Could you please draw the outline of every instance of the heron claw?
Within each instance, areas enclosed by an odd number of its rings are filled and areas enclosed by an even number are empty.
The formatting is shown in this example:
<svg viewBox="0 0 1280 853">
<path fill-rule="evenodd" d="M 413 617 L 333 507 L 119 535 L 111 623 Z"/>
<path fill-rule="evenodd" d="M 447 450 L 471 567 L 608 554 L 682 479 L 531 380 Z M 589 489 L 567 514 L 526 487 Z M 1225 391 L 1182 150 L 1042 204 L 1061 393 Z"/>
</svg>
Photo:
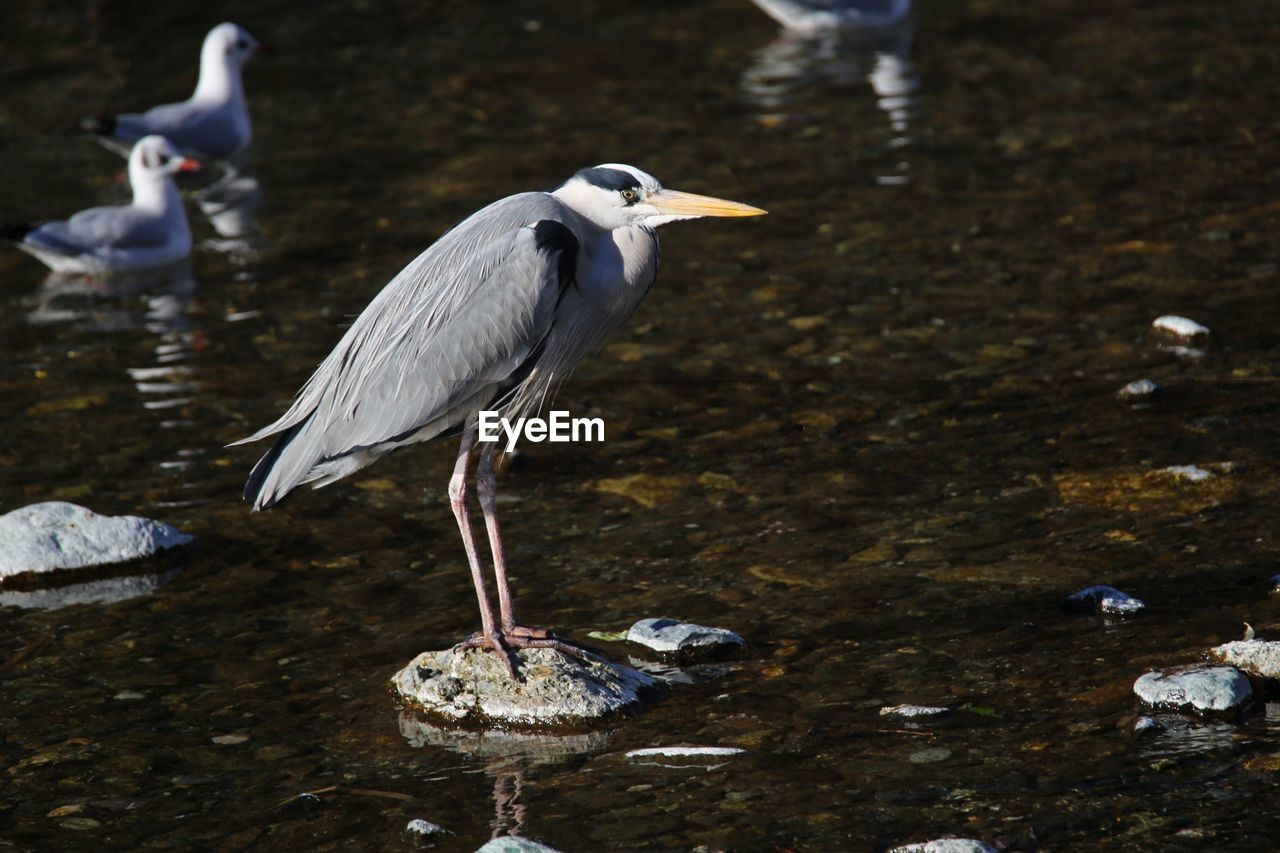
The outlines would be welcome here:
<svg viewBox="0 0 1280 853">
<path fill-rule="evenodd" d="M 500 655 L 509 674 L 514 681 L 524 681 L 519 672 L 520 659 L 517 654 L 520 649 L 549 648 L 582 661 L 590 661 L 592 657 L 590 651 L 574 644 L 554 637 L 550 631 L 514 625 L 495 632 L 493 636 L 488 636 L 481 632 L 476 632 L 455 646 L 454 651 L 463 651 L 474 648 L 490 649 Z"/>
</svg>

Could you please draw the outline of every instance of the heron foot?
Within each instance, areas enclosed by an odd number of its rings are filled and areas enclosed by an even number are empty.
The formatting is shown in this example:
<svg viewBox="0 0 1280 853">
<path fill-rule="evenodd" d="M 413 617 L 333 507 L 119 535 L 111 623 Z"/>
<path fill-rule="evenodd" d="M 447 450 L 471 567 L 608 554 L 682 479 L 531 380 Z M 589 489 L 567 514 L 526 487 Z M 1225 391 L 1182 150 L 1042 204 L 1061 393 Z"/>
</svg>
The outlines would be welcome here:
<svg viewBox="0 0 1280 853">
<path fill-rule="evenodd" d="M 494 632 L 494 636 L 487 636 L 482 632 L 477 632 L 455 646 L 455 651 L 463 651 L 473 648 L 487 648 L 500 655 L 510 675 L 514 680 L 523 681 L 519 673 L 520 661 L 516 653 L 520 649 L 549 648 L 581 661 L 590 661 L 592 656 L 590 651 L 580 646 L 554 637 L 550 631 L 515 625 Z"/>
</svg>

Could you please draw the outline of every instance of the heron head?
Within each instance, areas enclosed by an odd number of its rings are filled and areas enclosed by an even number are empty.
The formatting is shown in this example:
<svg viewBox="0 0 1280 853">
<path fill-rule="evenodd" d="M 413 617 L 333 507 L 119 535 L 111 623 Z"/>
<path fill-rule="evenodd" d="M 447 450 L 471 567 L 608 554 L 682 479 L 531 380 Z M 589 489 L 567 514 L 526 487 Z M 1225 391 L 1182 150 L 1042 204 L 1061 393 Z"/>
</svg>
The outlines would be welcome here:
<svg viewBox="0 0 1280 853">
<path fill-rule="evenodd" d="M 609 230 L 630 226 L 654 227 L 673 221 L 707 216 L 732 217 L 763 215 L 765 210 L 732 201 L 666 189 L 651 175 L 635 167 L 623 164 L 610 163 L 583 169 L 555 190 L 554 194 L 578 213 L 601 227 Z"/>
</svg>

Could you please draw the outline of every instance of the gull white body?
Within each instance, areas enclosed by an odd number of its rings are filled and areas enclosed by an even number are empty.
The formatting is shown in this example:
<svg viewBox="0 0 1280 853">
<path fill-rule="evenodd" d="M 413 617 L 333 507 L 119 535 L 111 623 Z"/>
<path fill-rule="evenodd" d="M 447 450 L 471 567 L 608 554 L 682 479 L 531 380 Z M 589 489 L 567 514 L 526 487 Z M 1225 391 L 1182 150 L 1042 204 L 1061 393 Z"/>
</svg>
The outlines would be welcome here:
<svg viewBox="0 0 1280 853">
<path fill-rule="evenodd" d="M 242 64 L 261 47 L 244 29 L 230 22 L 215 26 L 207 35 L 202 46 L 198 84 L 192 96 L 185 101 L 157 106 L 142 113 L 126 113 L 100 122 L 93 129 L 100 134 L 129 142 L 154 134 L 163 135 L 183 151 L 197 157 L 225 159 L 241 153 L 251 142 L 252 130 L 242 78 Z"/>
<path fill-rule="evenodd" d="M 177 171 L 198 168 L 198 164 L 185 158 L 161 136 L 148 136 L 139 141 L 130 152 L 128 172 L 134 199 L 128 205 L 91 208 L 77 213 L 66 220 L 48 222 L 32 227 L 10 229 L 18 247 L 59 273 L 92 274 L 133 271 L 170 264 L 185 258 L 191 251 L 192 237 L 182 200 L 172 177 Z"/>
</svg>

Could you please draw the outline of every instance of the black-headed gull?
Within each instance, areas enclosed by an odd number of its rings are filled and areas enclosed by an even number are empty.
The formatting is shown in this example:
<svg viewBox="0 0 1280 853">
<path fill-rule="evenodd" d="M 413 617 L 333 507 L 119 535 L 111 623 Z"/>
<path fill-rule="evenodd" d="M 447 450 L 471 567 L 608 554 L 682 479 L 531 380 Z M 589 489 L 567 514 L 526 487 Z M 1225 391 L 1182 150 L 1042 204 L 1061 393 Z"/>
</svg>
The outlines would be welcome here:
<svg viewBox="0 0 1280 853">
<path fill-rule="evenodd" d="M 143 113 L 124 113 L 111 118 L 84 119 L 83 126 L 95 134 L 131 142 L 152 134 L 163 135 L 183 151 L 199 157 L 226 159 L 244 150 L 251 142 L 251 126 L 241 73 L 243 63 L 262 46 L 242 28 L 232 23 L 222 23 L 212 29 L 205 38 L 201 53 L 200 74 L 194 94 L 186 101 L 158 106 Z"/>
<path fill-rule="evenodd" d="M 186 158 L 165 138 L 152 134 L 138 141 L 130 153 L 128 172 L 133 194 L 133 202 L 124 206 L 97 207 L 82 211 L 63 221 L 52 221 L 37 225 L 5 226 L 0 235 L 15 241 L 18 247 L 59 273 L 94 274 L 131 271 L 170 264 L 187 256 L 191 251 L 192 237 L 180 194 L 171 176 L 178 172 L 200 169 L 199 162 Z"/>
</svg>

